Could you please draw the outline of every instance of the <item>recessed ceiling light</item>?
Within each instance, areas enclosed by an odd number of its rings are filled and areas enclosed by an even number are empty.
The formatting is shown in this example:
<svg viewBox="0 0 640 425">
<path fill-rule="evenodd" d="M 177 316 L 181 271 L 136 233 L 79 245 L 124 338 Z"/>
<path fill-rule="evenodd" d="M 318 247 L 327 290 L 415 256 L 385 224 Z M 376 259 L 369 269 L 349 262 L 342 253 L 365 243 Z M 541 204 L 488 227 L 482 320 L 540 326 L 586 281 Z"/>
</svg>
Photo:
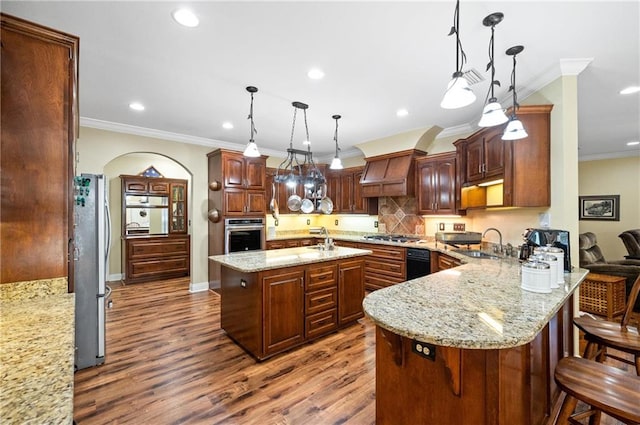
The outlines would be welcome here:
<svg viewBox="0 0 640 425">
<path fill-rule="evenodd" d="M 311 79 L 316 79 L 314 80 L 321 79 L 325 76 L 323 75 L 325 75 L 323 71 L 317 68 L 316 68 L 309 70 L 307 76 Z"/>
<path fill-rule="evenodd" d="M 407 116 L 409 112 L 408 111 L 407 109 L 398 109 L 396 113 L 396 114 L 398 117 L 402 117 Z"/>
<path fill-rule="evenodd" d="M 191 10 L 182 8 L 174 11 L 172 15 L 175 20 L 180 24 L 187 27 L 197 27 L 199 24 L 199 19 Z"/>
<path fill-rule="evenodd" d="M 640 145 L 640 141 L 631 141 L 626 144 L 629 146 L 633 146 Z"/>
<path fill-rule="evenodd" d="M 223 128 L 226 129 L 233 129 L 234 127 L 232 123 L 230 122 L 224 122 L 222 125 Z"/>
<path fill-rule="evenodd" d="M 635 93 L 640 92 L 640 86 L 630 86 L 620 91 L 620 94 L 626 95 Z"/>
<path fill-rule="evenodd" d="M 129 104 L 129 108 L 136 111 L 141 111 L 145 110 L 145 106 L 142 104 L 138 102 L 133 102 Z"/>
</svg>

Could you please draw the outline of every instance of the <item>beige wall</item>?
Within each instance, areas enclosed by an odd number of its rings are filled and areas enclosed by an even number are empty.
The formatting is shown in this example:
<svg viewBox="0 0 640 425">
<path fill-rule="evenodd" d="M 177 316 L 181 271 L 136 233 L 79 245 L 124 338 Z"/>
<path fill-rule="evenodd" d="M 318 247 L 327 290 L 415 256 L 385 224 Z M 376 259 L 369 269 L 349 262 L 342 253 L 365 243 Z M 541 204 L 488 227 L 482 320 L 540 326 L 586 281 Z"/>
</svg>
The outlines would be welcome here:
<svg viewBox="0 0 640 425">
<path fill-rule="evenodd" d="M 579 166 L 579 195 L 620 195 L 620 221 L 601 221 L 583 220 L 578 223 L 581 234 L 588 231 L 595 233 L 598 239 L 598 244 L 607 260 L 621 260 L 628 253 L 618 235 L 625 230 L 640 228 L 640 156 L 622 158 L 581 162 Z"/>
<path fill-rule="evenodd" d="M 105 174 L 110 184 L 110 209 L 114 222 L 114 234 L 108 274 L 112 276 L 121 274 L 120 253 L 118 243 L 120 239 L 120 207 L 119 174 L 137 174 L 152 164 L 168 177 L 186 178 L 190 180 L 190 190 L 189 215 L 191 222 L 189 230 L 191 237 L 191 284 L 204 284 L 208 283 L 207 206 L 208 202 L 207 183 L 207 161 L 206 154 L 216 148 L 108 131 L 81 127 L 77 146 L 78 160 L 76 166 L 76 173 L 86 173 Z"/>
</svg>

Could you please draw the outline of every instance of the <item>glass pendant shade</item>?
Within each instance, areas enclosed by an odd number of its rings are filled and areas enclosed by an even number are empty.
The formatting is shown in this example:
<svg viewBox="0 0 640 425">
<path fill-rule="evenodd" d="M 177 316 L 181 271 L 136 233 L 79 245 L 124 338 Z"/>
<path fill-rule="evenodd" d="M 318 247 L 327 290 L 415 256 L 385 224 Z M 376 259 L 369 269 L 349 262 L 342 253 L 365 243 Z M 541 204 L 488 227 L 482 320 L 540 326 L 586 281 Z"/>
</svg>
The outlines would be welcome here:
<svg viewBox="0 0 640 425">
<path fill-rule="evenodd" d="M 260 155 L 258 148 L 255 142 L 256 141 L 251 140 L 247 145 L 243 153 L 244 156 L 249 157 L 259 157 Z"/>
<path fill-rule="evenodd" d="M 464 107 L 469 105 L 476 100 L 476 96 L 470 88 L 466 79 L 462 77 L 462 72 L 458 73 L 454 73 L 452 78 L 449 82 L 440 106 L 445 109 L 455 109 Z"/>
<path fill-rule="evenodd" d="M 483 108 L 482 116 L 478 124 L 481 127 L 490 127 L 502 124 L 508 121 L 508 118 L 504 112 L 502 107 L 495 98 L 492 98 L 487 105 Z"/>
<path fill-rule="evenodd" d="M 528 134 L 524 128 L 523 124 L 521 122 L 517 117 L 513 117 L 509 122 L 502 136 L 502 140 L 517 140 L 522 139 L 528 137 Z"/>
<path fill-rule="evenodd" d="M 338 157 L 334 157 L 331 163 L 329 168 L 334 170 L 343 169 L 343 166 L 340 158 Z"/>
</svg>

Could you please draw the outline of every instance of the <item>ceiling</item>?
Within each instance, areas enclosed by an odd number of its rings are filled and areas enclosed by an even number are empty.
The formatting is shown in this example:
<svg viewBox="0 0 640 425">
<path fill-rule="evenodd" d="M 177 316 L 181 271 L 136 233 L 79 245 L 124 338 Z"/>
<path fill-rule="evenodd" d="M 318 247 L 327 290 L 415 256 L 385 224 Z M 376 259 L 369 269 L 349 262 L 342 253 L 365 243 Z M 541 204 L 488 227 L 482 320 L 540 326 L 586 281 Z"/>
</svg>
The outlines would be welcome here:
<svg viewBox="0 0 640 425">
<path fill-rule="evenodd" d="M 455 38 L 448 37 L 456 1 L 366 2 L 357 1 L 295 2 L 246 1 L 154 2 L 111 1 L 107 2 L 1 1 L 2 12 L 80 36 L 80 112 L 82 125 L 207 145 L 243 149 L 249 138 L 249 94 L 244 87 L 257 86 L 254 105 L 256 140 L 262 154 L 283 156 L 290 142 L 294 100 L 306 103 L 311 146 L 316 158 L 330 158 L 335 150 L 333 114 L 340 114 L 339 143 L 344 155 L 361 154 L 354 145 L 419 128 L 442 127 L 441 135 L 466 133 L 475 129 L 488 88 L 488 44 L 491 30 L 481 24 L 486 15 L 499 11 L 506 17 L 495 29 L 496 78 L 502 82 L 495 94 L 505 107 L 510 105 L 509 84 L 512 62 L 503 52 L 517 43 L 526 47 L 517 58 L 517 88 L 520 100 L 561 76 L 561 63 L 573 59 L 593 59 L 578 77 L 579 158 L 583 160 L 640 154 L 639 146 L 627 147 L 626 142 L 640 139 L 640 94 L 620 95 L 619 90 L 631 85 L 640 85 L 640 1 L 460 1 L 460 37 L 468 59 L 465 70 L 474 68 L 486 79 L 472 86 L 477 98 L 476 103 L 458 110 L 444 110 L 438 105 L 455 66 Z M 179 26 L 170 15 L 177 7 L 187 5 L 199 16 L 200 24 L 196 29 Z M 303 148 L 304 128 L 300 114 L 295 127 L 294 148 Z M 315 66 L 326 73 L 322 80 L 310 80 L 306 73 Z M 139 113 L 127 108 L 131 101 L 141 101 L 147 108 Z M 395 116 L 399 108 L 407 108 L 408 116 Z M 235 126 L 229 130 L 221 126 L 228 121 Z"/>
</svg>

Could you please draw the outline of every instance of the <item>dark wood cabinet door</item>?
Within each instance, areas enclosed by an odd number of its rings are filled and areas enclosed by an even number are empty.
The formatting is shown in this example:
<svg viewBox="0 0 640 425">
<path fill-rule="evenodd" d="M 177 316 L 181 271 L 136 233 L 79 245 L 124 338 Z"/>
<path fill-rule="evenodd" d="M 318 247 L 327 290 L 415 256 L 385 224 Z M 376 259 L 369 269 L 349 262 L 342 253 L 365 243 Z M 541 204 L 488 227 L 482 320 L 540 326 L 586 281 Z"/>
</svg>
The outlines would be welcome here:
<svg viewBox="0 0 640 425">
<path fill-rule="evenodd" d="M 73 234 L 73 190 L 73 158 L 71 154 L 76 136 L 78 48 L 79 40 L 75 37 L 2 14 L 1 35 L 1 127 L 0 174 L 2 223 L 0 227 L 0 283 L 67 277 L 71 286 L 73 267 L 70 251 Z"/>
<path fill-rule="evenodd" d="M 356 260 L 342 262 L 339 266 L 338 279 L 338 322 L 340 326 L 356 320 L 364 316 L 362 305 L 365 293 L 364 284 L 364 262 L 361 258 Z"/>
<path fill-rule="evenodd" d="M 352 172 L 347 174 L 342 174 L 340 178 L 340 212 L 352 212 L 353 208 L 353 177 L 354 179 Z"/>
<path fill-rule="evenodd" d="M 243 188 L 245 181 L 245 165 L 244 158 L 241 152 L 237 154 L 226 152 L 223 155 L 223 162 L 222 160 L 224 187 L 227 188 Z"/>
<path fill-rule="evenodd" d="M 437 163 L 433 161 L 426 161 L 422 162 L 418 162 L 417 169 L 417 191 L 416 195 L 418 207 L 418 212 L 421 214 L 431 214 L 435 213 L 435 188 L 436 184 L 434 176 L 435 176 Z"/>
<path fill-rule="evenodd" d="M 304 340 L 304 287 L 303 282 L 304 270 L 276 270 L 270 273 L 265 273 L 263 280 L 263 296 L 264 314 L 263 331 L 264 343 L 263 350 L 265 355 L 275 353 L 297 345 Z"/>
<path fill-rule="evenodd" d="M 328 197 L 332 200 L 334 206 L 333 211 L 337 213 L 341 211 L 341 187 L 340 172 L 332 172 L 326 174 L 327 182 L 327 193 Z"/>
<path fill-rule="evenodd" d="M 245 164 L 245 188 L 252 190 L 265 190 L 266 182 L 265 178 L 266 174 L 266 160 L 263 158 L 244 158 Z"/>
<path fill-rule="evenodd" d="M 266 199 L 264 190 L 246 190 L 246 213 L 251 214 L 258 214 L 262 215 L 266 213 Z"/>
<path fill-rule="evenodd" d="M 362 195 L 362 187 L 360 182 L 363 172 L 364 167 L 358 171 L 353 172 L 353 177 L 352 181 L 353 185 L 353 206 L 352 213 L 371 213 L 369 208 L 369 201 L 373 199 L 369 198 L 364 198 Z"/>
<path fill-rule="evenodd" d="M 470 140 L 466 147 L 466 181 L 470 182 L 482 180 L 484 176 L 483 170 L 484 158 L 484 148 L 483 139 L 479 137 L 473 140 Z"/>
<path fill-rule="evenodd" d="M 505 159 L 504 152 L 504 146 L 505 142 L 501 139 L 503 127 L 501 126 L 489 132 L 484 138 L 484 178 L 497 177 L 501 177 L 504 172 Z"/>
<path fill-rule="evenodd" d="M 455 159 L 439 161 L 435 164 L 434 175 L 435 189 L 434 193 L 435 207 L 435 212 L 438 214 L 456 214 L 456 202 L 455 204 L 456 186 L 455 182 L 456 174 L 456 166 Z"/>
<path fill-rule="evenodd" d="M 245 193 L 244 189 L 224 189 L 224 210 L 225 215 L 235 216 L 240 215 L 244 215 L 245 211 Z"/>
</svg>

